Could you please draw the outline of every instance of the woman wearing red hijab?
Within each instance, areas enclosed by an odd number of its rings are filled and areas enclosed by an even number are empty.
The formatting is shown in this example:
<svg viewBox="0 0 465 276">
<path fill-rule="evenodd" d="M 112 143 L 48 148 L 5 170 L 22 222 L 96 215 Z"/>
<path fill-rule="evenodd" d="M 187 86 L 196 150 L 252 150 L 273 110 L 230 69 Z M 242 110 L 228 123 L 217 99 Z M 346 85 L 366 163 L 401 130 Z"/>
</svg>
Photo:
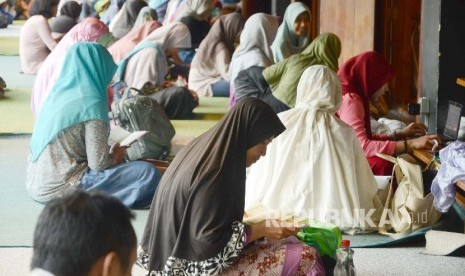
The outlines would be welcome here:
<svg viewBox="0 0 465 276">
<path fill-rule="evenodd" d="M 434 144 L 434 140 L 438 139 L 436 134 L 432 135 L 424 135 L 428 132 L 425 125 L 416 123 L 411 123 L 405 128 L 394 132 L 389 135 L 385 134 L 377 135 L 371 133 L 369 106 L 370 101 L 376 102 L 388 90 L 388 83 L 392 78 L 394 74 L 393 68 L 383 56 L 375 52 L 370 51 L 363 53 L 351 58 L 339 69 L 338 74 L 341 82 L 343 99 L 341 107 L 337 113 L 339 117 L 353 128 L 363 149 L 372 170 L 375 175 L 390 175 L 392 172 L 392 163 L 389 162 L 376 156 L 378 152 L 390 155 L 394 155 L 408 152 L 414 149 L 431 149 Z"/>
</svg>

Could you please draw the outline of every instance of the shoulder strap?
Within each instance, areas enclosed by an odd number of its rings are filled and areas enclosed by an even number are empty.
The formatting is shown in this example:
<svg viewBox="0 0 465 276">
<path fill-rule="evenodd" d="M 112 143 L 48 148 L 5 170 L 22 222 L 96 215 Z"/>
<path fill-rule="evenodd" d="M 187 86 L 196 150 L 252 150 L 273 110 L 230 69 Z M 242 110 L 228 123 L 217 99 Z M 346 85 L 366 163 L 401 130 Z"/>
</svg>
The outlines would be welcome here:
<svg viewBox="0 0 465 276">
<path fill-rule="evenodd" d="M 376 157 L 377 156 L 381 158 L 394 164 L 396 164 L 398 162 L 396 158 L 392 156 L 382 153 L 376 153 Z"/>
</svg>

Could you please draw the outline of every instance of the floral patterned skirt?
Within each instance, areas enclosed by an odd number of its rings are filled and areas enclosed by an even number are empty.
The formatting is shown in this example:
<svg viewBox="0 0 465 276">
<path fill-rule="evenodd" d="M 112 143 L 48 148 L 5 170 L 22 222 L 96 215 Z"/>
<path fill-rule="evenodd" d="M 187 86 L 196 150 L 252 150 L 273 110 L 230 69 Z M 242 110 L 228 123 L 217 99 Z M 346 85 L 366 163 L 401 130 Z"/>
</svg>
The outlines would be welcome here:
<svg viewBox="0 0 465 276">
<path fill-rule="evenodd" d="M 220 275 L 271 275 L 324 275 L 324 269 L 320 258 L 315 248 L 310 247 L 302 243 L 295 238 L 293 237 L 287 239 L 278 241 L 262 241 L 253 243 L 244 248 L 237 260 L 225 271 Z"/>
</svg>

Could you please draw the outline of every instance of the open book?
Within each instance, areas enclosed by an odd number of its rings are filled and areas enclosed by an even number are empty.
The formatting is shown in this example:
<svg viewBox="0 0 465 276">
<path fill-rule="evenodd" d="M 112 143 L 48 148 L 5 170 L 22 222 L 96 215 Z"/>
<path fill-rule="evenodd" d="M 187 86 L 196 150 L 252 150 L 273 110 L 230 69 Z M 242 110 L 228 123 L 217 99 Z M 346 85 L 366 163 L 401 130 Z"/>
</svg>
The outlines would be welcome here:
<svg viewBox="0 0 465 276">
<path fill-rule="evenodd" d="M 111 146 L 115 144 L 116 143 L 120 143 L 121 148 L 122 147 L 128 147 L 137 140 L 139 139 L 148 133 L 148 131 L 138 131 L 132 132 L 132 133 L 124 129 L 119 126 L 115 126 L 115 127 L 111 129 L 110 134 L 108 140 L 108 145 Z"/>
<path fill-rule="evenodd" d="M 277 223 L 282 226 L 293 226 L 300 227 L 308 223 L 307 222 L 308 218 L 294 213 L 294 210 L 288 209 L 270 209 L 261 204 L 258 204 L 253 207 L 249 209 L 244 212 L 243 221 L 246 224 L 252 224 L 267 220 L 274 221 L 275 225 Z"/>
</svg>

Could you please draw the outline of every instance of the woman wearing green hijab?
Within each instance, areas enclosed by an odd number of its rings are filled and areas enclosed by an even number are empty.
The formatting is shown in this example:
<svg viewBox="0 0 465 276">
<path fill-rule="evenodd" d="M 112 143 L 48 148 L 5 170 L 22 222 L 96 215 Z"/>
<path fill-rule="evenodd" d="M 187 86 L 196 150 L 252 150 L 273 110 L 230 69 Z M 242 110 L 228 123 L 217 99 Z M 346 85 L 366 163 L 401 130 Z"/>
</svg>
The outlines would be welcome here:
<svg viewBox="0 0 465 276">
<path fill-rule="evenodd" d="M 329 33 L 323 33 L 316 37 L 307 47 L 302 53 L 293 55 L 286 59 L 280 62 L 263 69 L 263 67 L 253 67 L 239 73 L 235 81 L 237 101 L 246 97 L 256 97 L 261 99 L 266 102 L 278 113 L 289 109 L 295 107 L 296 96 L 298 81 L 305 69 L 313 65 L 324 65 L 336 72 L 338 69 L 338 61 L 341 51 L 341 43 L 339 39 L 335 34 Z"/>
</svg>

